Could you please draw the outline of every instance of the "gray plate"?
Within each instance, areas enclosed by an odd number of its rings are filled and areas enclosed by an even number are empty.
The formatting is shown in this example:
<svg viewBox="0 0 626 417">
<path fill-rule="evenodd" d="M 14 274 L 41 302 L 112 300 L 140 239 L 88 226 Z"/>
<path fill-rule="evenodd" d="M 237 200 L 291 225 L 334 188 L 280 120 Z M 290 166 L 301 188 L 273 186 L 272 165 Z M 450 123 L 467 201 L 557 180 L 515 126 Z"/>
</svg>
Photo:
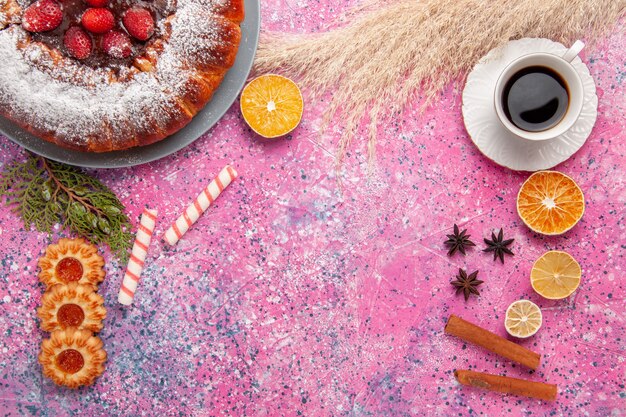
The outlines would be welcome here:
<svg viewBox="0 0 626 417">
<path fill-rule="evenodd" d="M 127 150 L 102 153 L 90 153 L 68 150 L 38 138 L 22 129 L 7 119 L 0 116 L 0 130 L 5 136 L 29 150 L 50 159 L 78 166 L 94 168 L 111 168 L 126 167 L 145 163 L 165 157 L 187 146 L 205 133 L 225 114 L 237 97 L 244 85 L 252 66 L 257 47 L 260 27 L 260 11 L 259 0 L 244 0 L 245 8 L 245 20 L 241 23 L 242 36 L 240 45 L 234 65 L 227 73 L 223 81 L 208 104 L 192 120 L 189 124 L 179 131 L 165 139 L 152 145 L 134 148 Z"/>
</svg>

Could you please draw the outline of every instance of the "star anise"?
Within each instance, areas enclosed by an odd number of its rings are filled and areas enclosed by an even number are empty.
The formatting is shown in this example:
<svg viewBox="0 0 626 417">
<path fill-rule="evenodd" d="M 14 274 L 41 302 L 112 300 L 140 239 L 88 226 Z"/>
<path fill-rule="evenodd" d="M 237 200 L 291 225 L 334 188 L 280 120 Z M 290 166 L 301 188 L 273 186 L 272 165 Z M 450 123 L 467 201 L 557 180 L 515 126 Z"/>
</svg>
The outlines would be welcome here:
<svg viewBox="0 0 626 417">
<path fill-rule="evenodd" d="M 466 235 L 467 230 L 465 229 L 460 233 L 458 226 L 454 223 L 454 234 L 447 234 L 448 240 L 443 243 L 449 246 L 448 256 L 452 256 L 457 250 L 464 255 L 466 254 L 466 248 L 472 246 L 476 245 L 469 239 L 470 235 Z"/>
<path fill-rule="evenodd" d="M 459 268 L 459 273 L 456 277 L 456 280 L 450 282 L 457 290 L 457 294 L 463 291 L 465 301 L 469 300 L 470 294 L 480 295 L 477 287 L 484 282 L 476 279 L 479 271 L 475 271 L 468 275 L 463 269 Z"/>
<path fill-rule="evenodd" d="M 484 239 L 484 242 L 489 246 L 482 251 L 487 252 L 493 251 L 495 261 L 498 257 L 503 265 L 504 262 L 504 254 L 514 255 L 512 251 L 508 247 L 515 239 L 510 239 L 504 240 L 503 229 L 501 228 L 497 237 L 492 231 L 492 240 Z"/>
</svg>

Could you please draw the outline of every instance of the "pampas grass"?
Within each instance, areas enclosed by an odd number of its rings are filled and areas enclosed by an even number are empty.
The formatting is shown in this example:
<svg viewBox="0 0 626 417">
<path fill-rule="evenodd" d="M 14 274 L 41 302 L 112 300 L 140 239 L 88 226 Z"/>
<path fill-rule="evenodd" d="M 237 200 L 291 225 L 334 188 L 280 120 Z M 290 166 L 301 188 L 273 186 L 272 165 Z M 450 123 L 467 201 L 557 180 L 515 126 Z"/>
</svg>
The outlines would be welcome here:
<svg viewBox="0 0 626 417">
<path fill-rule="evenodd" d="M 311 96 L 318 96 L 326 92 L 332 92 L 331 101 L 325 115 L 325 121 L 342 118 L 345 129 L 338 147 L 338 164 L 343 158 L 359 124 L 368 119 L 368 147 L 370 156 L 374 156 L 377 122 L 399 111 L 409 102 L 420 98 L 421 92 L 424 104 L 432 103 L 437 94 L 451 81 L 465 75 L 488 51 L 511 40 L 526 37 L 540 37 L 552 39 L 568 45 L 580 37 L 589 40 L 597 37 L 613 26 L 626 10 L 626 0 L 391 0 L 368 1 L 346 15 L 348 25 L 320 34 L 266 34 L 261 39 L 255 63 L 255 74 L 275 72 L 295 77 Z"/>
</svg>

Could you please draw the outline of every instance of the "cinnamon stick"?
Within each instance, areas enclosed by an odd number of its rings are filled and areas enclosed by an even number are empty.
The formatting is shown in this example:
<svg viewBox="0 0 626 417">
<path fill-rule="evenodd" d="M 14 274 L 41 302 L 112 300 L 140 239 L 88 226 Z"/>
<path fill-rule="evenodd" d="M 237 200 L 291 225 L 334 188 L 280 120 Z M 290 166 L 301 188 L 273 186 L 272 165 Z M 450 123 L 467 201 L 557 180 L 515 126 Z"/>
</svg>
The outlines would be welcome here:
<svg viewBox="0 0 626 417">
<path fill-rule="evenodd" d="M 476 372 L 468 370 L 455 370 L 454 374 L 459 383 L 464 385 L 482 388 L 487 390 L 511 394 L 552 401 L 556 400 L 557 394 L 557 385 L 531 381 L 527 380 L 508 377 Z"/>
<path fill-rule="evenodd" d="M 449 318 L 445 328 L 445 333 L 456 336 L 467 342 L 480 346 L 492 352 L 533 369 L 537 369 L 540 363 L 541 355 L 531 351 L 521 346 L 480 327 L 473 324 L 455 315 L 451 315 Z"/>
</svg>

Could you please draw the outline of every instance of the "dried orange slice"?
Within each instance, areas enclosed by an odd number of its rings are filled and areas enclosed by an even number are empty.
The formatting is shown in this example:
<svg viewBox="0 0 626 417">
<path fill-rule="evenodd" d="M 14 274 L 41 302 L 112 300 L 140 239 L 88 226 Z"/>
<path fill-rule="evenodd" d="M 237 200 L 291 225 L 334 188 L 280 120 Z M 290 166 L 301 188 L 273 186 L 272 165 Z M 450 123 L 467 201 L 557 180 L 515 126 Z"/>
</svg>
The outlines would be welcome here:
<svg viewBox="0 0 626 417">
<path fill-rule="evenodd" d="M 240 103 L 242 115 L 247 124 L 258 134 L 266 138 L 273 138 L 285 135 L 297 127 L 300 122 L 303 112 L 303 98 L 298 86 L 291 80 L 283 76 L 272 74 L 267 74 L 254 79 L 242 90 Z"/>
<path fill-rule="evenodd" d="M 556 235 L 564 233 L 573 227 L 582 217 L 584 213 L 585 206 L 583 193 L 575 181 L 568 176 L 556 171 L 540 171 L 532 174 L 523 184 L 518 194 L 517 201 L 517 211 L 523 222 L 531 229 L 536 232 L 547 235 Z"/>
<path fill-rule="evenodd" d="M 519 300 L 514 302 L 507 308 L 505 318 L 505 328 L 510 335 L 519 338 L 526 338 L 532 336 L 538 331 L 542 324 L 542 314 L 540 308 L 534 303 L 528 300 Z"/>
<path fill-rule="evenodd" d="M 581 268 L 579 264 L 570 254 L 560 251 L 549 251 L 540 257 L 534 264 L 531 271 L 530 279 L 533 289 L 540 295 L 548 299 L 561 299 L 569 296 L 578 288 L 581 278 Z"/>
</svg>

